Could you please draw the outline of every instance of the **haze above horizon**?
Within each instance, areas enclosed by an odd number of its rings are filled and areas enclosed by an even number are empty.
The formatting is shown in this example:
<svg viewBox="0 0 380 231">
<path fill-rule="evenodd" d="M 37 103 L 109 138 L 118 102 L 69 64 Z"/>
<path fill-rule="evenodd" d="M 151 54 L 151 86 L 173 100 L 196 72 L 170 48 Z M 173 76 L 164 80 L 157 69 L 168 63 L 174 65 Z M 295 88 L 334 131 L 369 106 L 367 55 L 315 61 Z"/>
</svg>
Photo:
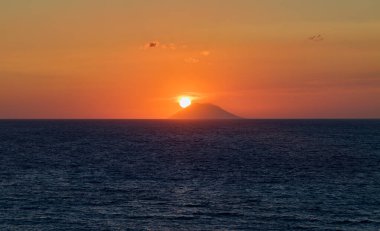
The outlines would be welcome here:
<svg viewBox="0 0 380 231">
<path fill-rule="evenodd" d="M 293 0 L 209 0 L 177 1 L 171 0 L 129 1 L 113 0 L 49 1 L 45 0 L 17 1 L 5 0 L 0 3 L 0 119 L 45 118 L 111 118 L 158 119 L 167 118 L 180 110 L 177 100 L 179 96 L 186 96 L 199 103 L 211 103 L 244 118 L 380 118 L 380 0 L 323 0 L 315 1 Z"/>
</svg>

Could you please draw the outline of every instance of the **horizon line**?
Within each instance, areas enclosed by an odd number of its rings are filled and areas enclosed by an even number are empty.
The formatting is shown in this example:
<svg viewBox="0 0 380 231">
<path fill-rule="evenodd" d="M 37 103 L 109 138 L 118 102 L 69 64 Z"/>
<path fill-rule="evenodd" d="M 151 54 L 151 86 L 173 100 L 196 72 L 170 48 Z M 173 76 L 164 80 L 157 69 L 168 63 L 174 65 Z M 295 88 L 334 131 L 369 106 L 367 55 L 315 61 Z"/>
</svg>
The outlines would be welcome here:
<svg viewBox="0 0 380 231">
<path fill-rule="evenodd" d="M 380 117 L 322 117 L 318 118 L 306 117 L 286 117 L 278 118 L 270 117 L 268 118 L 259 117 L 255 118 L 247 118 L 225 119 L 182 119 L 160 118 L 0 118 L 0 121 L 9 120 L 159 120 L 182 121 L 201 121 L 214 120 L 218 121 L 233 120 L 288 120 L 380 120 Z"/>
</svg>

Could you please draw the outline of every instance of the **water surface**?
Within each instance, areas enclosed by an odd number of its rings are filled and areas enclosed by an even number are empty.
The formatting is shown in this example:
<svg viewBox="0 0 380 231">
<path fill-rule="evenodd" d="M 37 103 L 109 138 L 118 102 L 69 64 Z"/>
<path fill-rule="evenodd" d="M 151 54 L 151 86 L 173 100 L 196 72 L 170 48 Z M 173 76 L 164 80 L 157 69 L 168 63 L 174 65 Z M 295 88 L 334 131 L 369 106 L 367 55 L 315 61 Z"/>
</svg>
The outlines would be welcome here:
<svg viewBox="0 0 380 231">
<path fill-rule="evenodd" d="M 2 120 L 0 124 L 0 230 L 376 230 L 380 230 L 380 120 L 262 120 L 204 121 L 74 120 L 50 120 L 20 121 Z"/>
</svg>

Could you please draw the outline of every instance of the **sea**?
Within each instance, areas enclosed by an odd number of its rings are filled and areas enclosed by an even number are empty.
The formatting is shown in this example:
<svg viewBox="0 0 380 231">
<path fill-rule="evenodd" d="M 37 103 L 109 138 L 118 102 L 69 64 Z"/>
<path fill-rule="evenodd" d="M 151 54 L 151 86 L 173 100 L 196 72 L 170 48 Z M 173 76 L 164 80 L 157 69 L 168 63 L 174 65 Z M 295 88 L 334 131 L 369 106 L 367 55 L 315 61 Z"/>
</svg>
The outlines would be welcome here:
<svg viewBox="0 0 380 231">
<path fill-rule="evenodd" d="M 32 231 L 37 230 L 241 230 L 360 230 L 380 231 L 380 120 L 222 120 L 218 121 L 164 120 L 0 120 L 0 230 Z"/>
</svg>

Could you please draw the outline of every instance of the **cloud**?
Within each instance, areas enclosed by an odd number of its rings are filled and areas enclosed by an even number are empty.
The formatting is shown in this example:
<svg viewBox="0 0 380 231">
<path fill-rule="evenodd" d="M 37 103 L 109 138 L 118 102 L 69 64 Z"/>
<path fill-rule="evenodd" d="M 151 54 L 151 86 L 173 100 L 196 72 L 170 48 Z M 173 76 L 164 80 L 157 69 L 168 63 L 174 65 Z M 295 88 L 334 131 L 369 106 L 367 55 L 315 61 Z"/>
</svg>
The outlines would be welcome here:
<svg viewBox="0 0 380 231">
<path fill-rule="evenodd" d="M 320 42 L 325 40 L 323 36 L 320 34 L 316 35 L 314 35 L 308 38 L 308 40 L 316 42 Z"/>
<path fill-rule="evenodd" d="M 162 43 L 158 41 L 149 41 L 151 42 L 147 42 L 143 47 L 145 49 L 159 49 L 157 48 L 162 49 L 175 50 L 177 49 L 177 45 L 174 43 Z"/>
<path fill-rule="evenodd" d="M 145 50 L 146 49 L 152 48 L 156 48 L 160 47 L 160 42 L 158 41 L 152 41 L 147 43 L 144 45 Z"/>
<path fill-rule="evenodd" d="M 152 41 L 145 43 L 140 49 L 146 50 L 155 49 L 171 51 L 177 51 L 179 52 L 184 50 L 188 48 L 189 47 L 185 44 L 177 43 L 164 43 L 156 40 L 152 40 Z M 186 58 L 187 54 L 184 58 L 184 62 L 192 64 L 200 63 L 202 59 L 204 59 L 212 54 L 210 50 L 199 50 L 191 51 L 190 49 L 190 52 L 196 52 Z"/>
<path fill-rule="evenodd" d="M 191 63 L 193 64 L 201 62 L 202 57 L 205 57 L 210 56 L 211 52 L 208 50 L 204 50 L 200 52 L 196 55 L 195 56 L 186 58 L 185 61 L 187 63 Z"/>
<path fill-rule="evenodd" d="M 198 63 L 201 61 L 197 58 L 191 57 L 187 58 L 185 60 L 186 63 L 196 64 L 194 63 Z"/>
<path fill-rule="evenodd" d="M 172 43 L 168 43 L 170 44 L 163 44 L 162 43 L 161 48 L 164 49 L 176 50 L 177 48 L 176 44 Z"/>
</svg>

